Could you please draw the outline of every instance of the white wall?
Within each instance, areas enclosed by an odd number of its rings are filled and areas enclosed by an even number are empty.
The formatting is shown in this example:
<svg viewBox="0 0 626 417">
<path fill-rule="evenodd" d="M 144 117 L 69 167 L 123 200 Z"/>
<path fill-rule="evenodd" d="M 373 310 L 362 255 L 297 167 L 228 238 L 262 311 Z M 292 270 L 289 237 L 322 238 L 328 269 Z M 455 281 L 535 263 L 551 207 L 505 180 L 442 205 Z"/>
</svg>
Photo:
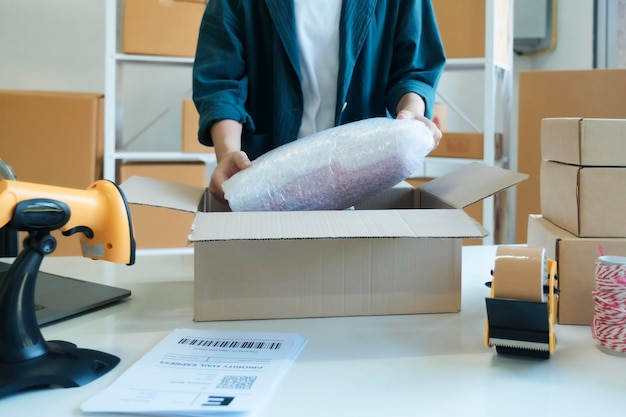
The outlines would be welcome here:
<svg viewBox="0 0 626 417">
<path fill-rule="evenodd" d="M 61 91 L 104 92 L 104 0 L 0 0 L 0 89 L 56 90 Z"/>
</svg>

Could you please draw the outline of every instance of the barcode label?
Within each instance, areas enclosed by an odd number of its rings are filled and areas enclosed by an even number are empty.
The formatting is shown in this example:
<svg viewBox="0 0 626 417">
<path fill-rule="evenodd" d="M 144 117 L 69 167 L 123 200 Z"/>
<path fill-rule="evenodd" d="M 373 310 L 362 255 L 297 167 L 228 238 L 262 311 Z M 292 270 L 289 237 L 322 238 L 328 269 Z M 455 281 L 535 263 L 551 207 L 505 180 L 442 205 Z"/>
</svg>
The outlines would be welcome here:
<svg viewBox="0 0 626 417">
<path fill-rule="evenodd" d="M 260 350 L 264 349 L 269 350 L 277 350 L 281 348 L 282 342 L 278 341 L 262 341 L 256 340 L 252 341 L 246 340 L 235 340 L 213 339 L 191 338 L 181 338 L 177 344 L 205 347 L 212 347 L 230 349 L 237 349 Z"/>
<path fill-rule="evenodd" d="M 257 378 L 256 376 L 225 376 L 219 383 L 216 388 L 221 389 L 226 389 L 249 390 Z"/>
</svg>

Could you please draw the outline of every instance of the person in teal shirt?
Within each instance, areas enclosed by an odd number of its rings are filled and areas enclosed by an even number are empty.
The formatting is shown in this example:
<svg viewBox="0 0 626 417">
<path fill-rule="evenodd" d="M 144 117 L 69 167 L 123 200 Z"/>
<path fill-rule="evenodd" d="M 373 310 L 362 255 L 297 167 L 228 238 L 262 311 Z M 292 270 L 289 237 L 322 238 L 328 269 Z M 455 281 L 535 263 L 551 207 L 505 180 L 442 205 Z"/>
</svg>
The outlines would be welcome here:
<svg viewBox="0 0 626 417">
<path fill-rule="evenodd" d="M 445 55 L 432 5 L 430 0 L 210 0 L 201 22 L 193 71 L 193 98 L 200 116 L 198 136 L 201 143 L 215 148 L 217 165 L 211 177 L 209 191 L 223 201 L 222 183 L 235 173 L 250 166 L 252 160 L 272 149 L 318 130 L 373 117 L 415 118 L 427 123 L 438 143 L 441 133 L 431 120 L 436 88 L 445 64 Z"/>
</svg>

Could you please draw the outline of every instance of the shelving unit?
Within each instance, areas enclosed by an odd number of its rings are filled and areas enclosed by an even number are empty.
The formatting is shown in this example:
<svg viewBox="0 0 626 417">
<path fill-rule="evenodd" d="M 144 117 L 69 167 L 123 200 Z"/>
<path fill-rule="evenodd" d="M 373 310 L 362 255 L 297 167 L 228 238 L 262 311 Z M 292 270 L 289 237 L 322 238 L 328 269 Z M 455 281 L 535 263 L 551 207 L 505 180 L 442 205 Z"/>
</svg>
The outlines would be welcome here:
<svg viewBox="0 0 626 417">
<path fill-rule="evenodd" d="M 121 28 L 119 22 L 121 22 L 123 0 L 106 0 L 105 35 L 105 104 L 104 127 L 104 160 L 103 175 L 105 179 L 116 181 L 118 165 L 123 162 L 137 161 L 154 162 L 176 162 L 199 161 L 209 164 L 215 162 L 215 156 L 211 153 L 189 153 L 170 151 L 127 151 L 120 148 L 124 123 L 122 113 L 123 103 L 121 98 L 123 86 L 123 78 L 124 68 L 126 64 L 183 66 L 191 67 L 194 58 L 127 54 L 121 53 Z"/>
</svg>

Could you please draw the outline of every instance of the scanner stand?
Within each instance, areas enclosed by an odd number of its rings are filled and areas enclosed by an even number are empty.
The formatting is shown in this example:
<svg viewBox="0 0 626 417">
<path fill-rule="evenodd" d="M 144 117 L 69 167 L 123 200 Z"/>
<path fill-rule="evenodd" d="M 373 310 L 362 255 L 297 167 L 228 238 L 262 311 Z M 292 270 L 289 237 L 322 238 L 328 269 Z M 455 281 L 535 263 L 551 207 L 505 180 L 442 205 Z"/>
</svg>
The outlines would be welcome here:
<svg viewBox="0 0 626 417">
<path fill-rule="evenodd" d="M 82 386 L 100 377 L 115 367 L 121 361 L 118 357 L 102 352 L 79 348 L 75 344 L 64 341 L 46 341 L 43 337 L 36 319 L 34 298 L 36 278 L 44 256 L 53 252 L 56 247 L 56 239 L 50 234 L 50 230 L 39 230 L 29 231 L 28 237 L 24 241 L 24 247 L 0 283 L 0 398 L 27 389 L 60 387 L 64 388 Z"/>
</svg>

